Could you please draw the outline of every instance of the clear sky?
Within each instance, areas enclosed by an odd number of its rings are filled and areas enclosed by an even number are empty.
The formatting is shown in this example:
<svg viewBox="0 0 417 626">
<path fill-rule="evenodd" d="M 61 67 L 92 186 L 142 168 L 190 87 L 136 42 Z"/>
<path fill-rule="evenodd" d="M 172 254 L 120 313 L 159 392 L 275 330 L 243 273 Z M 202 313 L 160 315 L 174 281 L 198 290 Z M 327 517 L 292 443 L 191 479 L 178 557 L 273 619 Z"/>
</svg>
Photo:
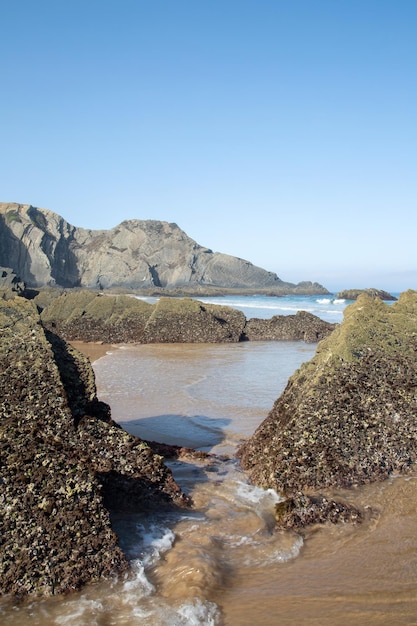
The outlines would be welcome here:
<svg viewBox="0 0 417 626">
<path fill-rule="evenodd" d="M 1 49 L 0 58 L 0 201 L 27 203 L 57 212 L 73 225 L 96 229 L 110 228 L 129 218 L 173 221 L 201 245 L 248 260 L 291 282 L 316 280 L 331 290 L 347 287 L 377 287 L 395 291 L 417 287 L 417 0 L 12 0 L 0 2 Z"/>
</svg>

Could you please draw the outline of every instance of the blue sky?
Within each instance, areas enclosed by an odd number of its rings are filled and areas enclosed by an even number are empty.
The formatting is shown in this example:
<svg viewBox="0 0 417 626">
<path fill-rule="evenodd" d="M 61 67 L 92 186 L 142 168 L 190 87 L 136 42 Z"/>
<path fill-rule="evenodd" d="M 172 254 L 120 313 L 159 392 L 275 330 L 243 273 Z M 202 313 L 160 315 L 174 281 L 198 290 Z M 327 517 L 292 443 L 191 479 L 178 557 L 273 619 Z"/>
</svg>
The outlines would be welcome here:
<svg viewBox="0 0 417 626">
<path fill-rule="evenodd" d="M 416 243 L 417 205 L 417 2 L 413 0 L 36 0 L 15 0 L 1 3 L 0 106 L 0 201 L 28 203 L 55 211 L 72 224 L 92 229 L 110 228 L 129 218 L 173 221 L 201 245 L 248 260 L 292 282 L 316 280 L 331 290 L 347 287 L 379 287 L 394 291 L 417 287 Z"/>
</svg>

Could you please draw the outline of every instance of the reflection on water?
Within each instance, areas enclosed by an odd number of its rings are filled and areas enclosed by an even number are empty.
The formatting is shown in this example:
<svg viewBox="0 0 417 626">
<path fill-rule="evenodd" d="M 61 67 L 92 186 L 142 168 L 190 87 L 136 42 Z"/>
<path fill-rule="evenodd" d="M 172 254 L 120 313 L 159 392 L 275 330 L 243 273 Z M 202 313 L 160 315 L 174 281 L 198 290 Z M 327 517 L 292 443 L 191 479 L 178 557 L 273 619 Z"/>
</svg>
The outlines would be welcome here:
<svg viewBox="0 0 417 626">
<path fill-rule="evenodd" d="M 273 533 L 273 511 L 279 495 L 250 486 L 232 456 L 238 440 L 252 433 L 283 389 L 290 374 L 314 353 L 315 346 L 287 343 L 233 345 L 141 346 L 113 350 L 113 354 L 95 363 L 100 399 L 110 402 L 114 418 L 137 435 L 151 433 L 169 443 L 185 443 L 230 456 L 229 460 L 216 457 L 208 462 L 173 462 L 170 469 L 195 502 L 193 510 L 152 517 L 133 515 L 113 518 L 122 545 L 131 560 L 132 570 L 120 579 L 93 585 L 68 597 L 26 601 L 17 606 L 5 600 L 0 605 L 0 622 L 14 626 L 33 625 L 192 625 L 309 625 L 417 624 L 417 513 L 416 508 L 417 480 L 399 477 L 388 482 L 343 493 L 352 503 L 373 508 L 365 525 L 313 528 L 303 537 L 295 533 Z"/>
</svg>

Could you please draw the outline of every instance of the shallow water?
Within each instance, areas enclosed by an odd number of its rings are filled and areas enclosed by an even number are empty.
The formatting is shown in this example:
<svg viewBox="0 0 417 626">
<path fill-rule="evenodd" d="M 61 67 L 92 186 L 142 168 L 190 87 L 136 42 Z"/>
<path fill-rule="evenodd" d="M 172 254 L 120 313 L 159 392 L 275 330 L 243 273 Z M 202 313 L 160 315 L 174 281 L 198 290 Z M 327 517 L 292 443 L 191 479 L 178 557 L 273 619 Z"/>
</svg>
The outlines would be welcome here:
<svg viewBox="0 0 417 626">
<path fill-rule="evenodd" d="M 129 516 L 113 520 L 122 544 L 131 561 L 132 571 L 121 579 L 93 585 L 69 597 L 26 602 L 16 606 L 4 600 L 0 607 L 0 622 L 14 626 L 30 623 L 36 625 L 174 625 L 213 624 L 238 625 L 417 624 L 417 480 L 398 477 L 388 482 L 351 491 L 345 495 L 350 501 L 373 508 L 368 521 L 360 527 L 344 526 L 314 529 L 306 535 L 273 532 L 273 508 L 279 497 L 274 491 L 266 492 L 247 484 L 246 478 L 232 457 L 240 439 L 250 435 L 264 418 L 295 369 L 315 352 L 315 346 L 286 342 L 223 345 L 165 345 L 115 347 L 95 364 L 100 399 L 111 403 L 113 418 L 133 433 L 146 438 L 189 445 L 223 455 L 229 455 L 229 459 L 218 458 L 209 463 L 171 463 L 172 471 L 185 490 L 192 495 L 195 505 L 191 511 L 148 518 Z"/>
</svg>

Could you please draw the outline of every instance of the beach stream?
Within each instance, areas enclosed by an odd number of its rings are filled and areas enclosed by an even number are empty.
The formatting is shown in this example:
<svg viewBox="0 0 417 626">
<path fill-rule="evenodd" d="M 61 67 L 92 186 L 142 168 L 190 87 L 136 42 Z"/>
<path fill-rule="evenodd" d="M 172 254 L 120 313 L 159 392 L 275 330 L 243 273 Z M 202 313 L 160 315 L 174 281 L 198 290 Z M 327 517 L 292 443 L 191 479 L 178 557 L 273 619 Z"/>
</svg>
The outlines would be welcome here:
<svg viewBox="0 0 417 626">
<path fill-rule="evenodd" d="M 91 585 L 71 596 L 0 603 L 0 622 L 11 626 L 36 625 L 48 626 L 175 625 L 304 625 L 417 624 L 417 479 L 396 477 L 384 483 L 355 489 L 341 495 L 357 505 L 373 509 L 364 525 L 312 528 L 305 534 L 274 532 L 274 506 L 280 495 L 251 486 L 233 457 L 240 441 L 254 432 L 284 388 L 290 375 L 315 353 L 316 346 L 289 342 L 263 342 L 226 345 L 207 344 L 97 347 L 99 359 L 94 362 L 99 398 L 111 405 L 113 418 L 130 432 L 144 438 L 195 447 L 215 455 L 208 461 L 173 462 L 169 464 L 178 482 L 193 499 L 193 509 L 151 517 L 135 515 L 114 518 L 113 523 L 131 563 L 131 571 L 118 579 Z"/>
</svg>

